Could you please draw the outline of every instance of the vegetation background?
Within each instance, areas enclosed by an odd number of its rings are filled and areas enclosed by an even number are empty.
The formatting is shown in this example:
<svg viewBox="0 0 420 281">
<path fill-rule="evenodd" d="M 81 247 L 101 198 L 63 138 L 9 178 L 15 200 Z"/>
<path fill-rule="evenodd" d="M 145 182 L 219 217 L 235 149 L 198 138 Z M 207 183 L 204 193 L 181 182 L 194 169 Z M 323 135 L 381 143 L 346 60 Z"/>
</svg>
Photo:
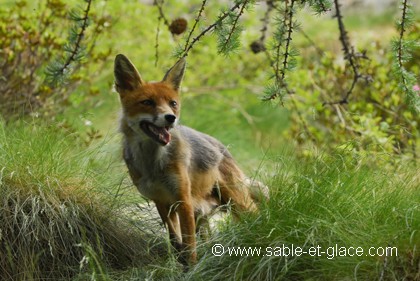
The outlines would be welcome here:
<svg viewBox="0 0 420 281">
<path fill-rule="evenodd" d="M 284 280 L 420 280 L 420 246 L 419 99 L 419 1 L 264 1 L 255 3 L 251 1 L 77 1 L 45 0 L 32 2 L 0 0 L 0 251 L 0 280 Z M 270 185 L 271 199 L 262 206 L 259 214 L 233 223 L 228 215 L 218 222 L 209 241 L 199 241 L 199 262 L 186 273 L 177 263 L 154 209 L 132 186 L 121 158 L 120 137 L 118 133 L 119 96 L 113 91 L 113 59 L 117 53 L 125 53 L 135 64 L 146 81 L 159 80 L 178 57 L 187 54 L 188 67 L 182 90 L 182 123 L 214 136 L 226 144 L 246 173 Z M 213 256 L 210 250 L 216 242 L 228 247 L 276 247 L 296 245 L 305 248 L 313 246 L 369 247 L 398 247 L 398 256 L 341 256 L 330 259 L 326 256 Z M 336 3 L 341 3 L 342 28 L 336 16 Z M 177 34 L 186 21 L 188 26 L 182 34 Z M 215 28 L 199 37 L 213 23 Z M 186 54 L 187 40 L 192 47 Z"/>
</svg>

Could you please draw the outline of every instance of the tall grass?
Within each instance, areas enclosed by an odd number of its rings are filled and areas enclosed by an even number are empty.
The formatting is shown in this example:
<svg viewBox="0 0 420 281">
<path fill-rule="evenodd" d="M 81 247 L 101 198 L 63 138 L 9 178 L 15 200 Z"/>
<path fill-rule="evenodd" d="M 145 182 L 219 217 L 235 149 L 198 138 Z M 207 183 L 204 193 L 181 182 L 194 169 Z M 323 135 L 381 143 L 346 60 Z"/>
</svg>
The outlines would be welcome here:
<svg viewBox="0 0 420 281">
<path fill-rule="evenodd" d="M 108 271 L 136 266 L 141 268 L 151 263 L 156 263 L 159 258 L 165 255 L 166 249 L 152 233 L 147 222 L 132 223 L 123 206 L 115 196 L 111 196 L 106 192 L 107 188 L 113 188 L 115 192 L 119 188 L 106 180 L 119 174 L 106 176 L 107 171 L 94 169 L 97 149 L 81 149 L 84 142 L 56 127 L 31 123 L 17 122 L 10 125 L 0 124 L 0 280 L 68 280 L 76 276 L 82 279 L 92 278 L 97 279 L 106 279 Z M 157 247 L 148 246 L 152 239 Z"/>
<path fill-rule="evenodd" d="M 390 173 L 382 168 L 353 161 L 338 154 L 334 156 L 321 156 L 303 163 L 292 157 L 284 156 L 280 159 L 277 176 L 270 181 L 271 197 L 257 217 L 246 217 L 242 223 L 229 223 L 223 226 L 221 231 L 210 241 L 200 247 L 201 259 L 198 265 L 182 279 L 187 280 L 420 280 L 420 254 L 418 248 L 420 244 L 420 191 L 419 176 L 415 168 L 403 167 Z M 325 252 L 330 247 L 361 247 L 365 253 L 361 256 L 354 255 L 336 256 L 332 257 L 332 251 L 315 256 L 307 254 L 282 256 L 279 251 L 263 252 L 266 247 L 273 249 L 285 247 L 291 249 L 292 245 L 307 251 L 311 247 L 318 247 Z M 263 249 L 260 256 L 233 255 L 227 253 L 227 247 L 259 247 Z M 368 256 L 369 247 L 381 248 L 396 247 L 397 251 L 391 256 Z M 226 252 L 223 256 L 214 256 L 211 251 L 211 247 L 216 244 L 224 245 Z"/>
<path fill-rule="evenodd" d="M 399 165 L 393 168 L 376 166 L 370 159 L 353 159 L 341 151 L 333 155 L 323 155 L 303 161 L 287 149 L 273 155 L 267 154 L 268 167 L 277 167 L 265 181 L 270 187 L 272 198 L 262 206 L 258 215 L 243 217 L 239 222 L 228 219 L 218 225 L 209 241 L 198 241 L 199 262 L 186 273 L 181 272 L 175 258 L 167 252 L 166 236 L 156 217 L 136 215 L 142 211 L 135 207 L 137 193 L 127 189 L 130 185 L 120 158 L 99 155 L 108 149 L 103 145 L 86 147 L 80 138 L 52 125 L 17 122 L 0 126 L 0 275 L 2 280 L 137 280 L 141 279 L 196 280 L 339 280 L 345 279 L 368 280 L 415 280 L 420 278 L 420 257 L 418 247 L 420 240 L 420 180 L 415 166 Z M 214 244 L 222 244 L 227 252 L 227 247 L 262 247 L 261 255 L 230 255 L 214 256 L 211 251 Z M 316 257 L 308 254 L 279 256 L 278 248 L 301 247 L 305 252 L 311 247 L 318 247 L 325 252 Z M 336 247 L 361 247 L 365 253 L 361 256 L 332 256 L 326 249 Z M 366 256 L 370 247 L 396 247 L 398 252 L 390 256 Z M 271 255 L 263 250 L 271 246 Z"/>
</svg>

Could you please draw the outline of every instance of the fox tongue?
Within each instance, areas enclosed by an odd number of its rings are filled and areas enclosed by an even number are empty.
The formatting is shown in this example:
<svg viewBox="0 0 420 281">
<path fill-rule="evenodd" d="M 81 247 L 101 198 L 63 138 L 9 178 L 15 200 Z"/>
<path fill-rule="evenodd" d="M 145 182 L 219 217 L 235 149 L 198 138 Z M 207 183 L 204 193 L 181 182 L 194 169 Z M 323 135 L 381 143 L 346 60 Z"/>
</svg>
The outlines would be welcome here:
<svg viewBox="0 0 420 281">
<path fill-rule="evenodd" d="M 158 134 L 159 138 L 160 141 L 166 145 L 167 144 L 171 141 L 171 135 L 167 129 L 165 128 L 161 128 L 159 131 L 161 132 Z"/>
<path fill-rule="evenodd" d="M 158 127 L 151 124 L 149 124 L 148 128 L 157 138 L 159 142 L 160 142 L 164 145 L 167 145 L 171 140 L 171 135 L 168 130 L 170 128 L 164 127 Z"/>
</svg>

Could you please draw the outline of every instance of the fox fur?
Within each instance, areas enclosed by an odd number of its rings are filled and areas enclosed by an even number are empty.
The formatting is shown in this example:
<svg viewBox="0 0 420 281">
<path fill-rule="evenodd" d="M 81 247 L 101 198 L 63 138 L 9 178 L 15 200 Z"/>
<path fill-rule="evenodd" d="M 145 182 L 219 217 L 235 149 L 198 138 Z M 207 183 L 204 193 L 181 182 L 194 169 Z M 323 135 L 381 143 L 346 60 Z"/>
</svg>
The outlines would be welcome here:
<svg viewBox="0 0 420 281">
<path fill-rule="evenodd" d="M 208 135 L 179 124 L 180 110 L 180 88 L 186 65 L 185 58 L 180 59 L 166 74 L 161 82 L 146 83 L 129 59 L 120 53 L 115 59 L 114 72 L 116 89 L 119 94 L 122 107 L 122 115 L 119 126 L 123 136 L 123 156 L 133 183 L 141 194 L 155 203 L 161 219 L 167 227 L 172 245 L 180 252 L 179 261 L 185 264 L 196 263 L 196 232 L 199 224 L 197 220 L 208 215 L 218 207 L 229 203 L 234 213 L 247 211 L 254 212 L 257 208 L 255 202 L 269 195 L 266 185 L 248 179 L 237 165 L 226 147 L 216 139 Z"/>
</svg>

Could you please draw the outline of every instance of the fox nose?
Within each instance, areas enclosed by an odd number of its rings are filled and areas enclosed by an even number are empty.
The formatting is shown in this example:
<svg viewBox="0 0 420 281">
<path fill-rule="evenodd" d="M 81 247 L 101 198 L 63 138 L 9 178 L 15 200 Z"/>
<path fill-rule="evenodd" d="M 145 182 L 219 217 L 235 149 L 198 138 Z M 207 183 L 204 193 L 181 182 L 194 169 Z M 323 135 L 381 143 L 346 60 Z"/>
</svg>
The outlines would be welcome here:
<svg viewBox="0 0 420 281">
<path fill-rule="evenodd" d="M 172 124 L 173 123 L 175 122 L 176 118 L 176 116 L 172 114 L 168 114 L 164 116 L 166 121 Z"/>
</svg>

